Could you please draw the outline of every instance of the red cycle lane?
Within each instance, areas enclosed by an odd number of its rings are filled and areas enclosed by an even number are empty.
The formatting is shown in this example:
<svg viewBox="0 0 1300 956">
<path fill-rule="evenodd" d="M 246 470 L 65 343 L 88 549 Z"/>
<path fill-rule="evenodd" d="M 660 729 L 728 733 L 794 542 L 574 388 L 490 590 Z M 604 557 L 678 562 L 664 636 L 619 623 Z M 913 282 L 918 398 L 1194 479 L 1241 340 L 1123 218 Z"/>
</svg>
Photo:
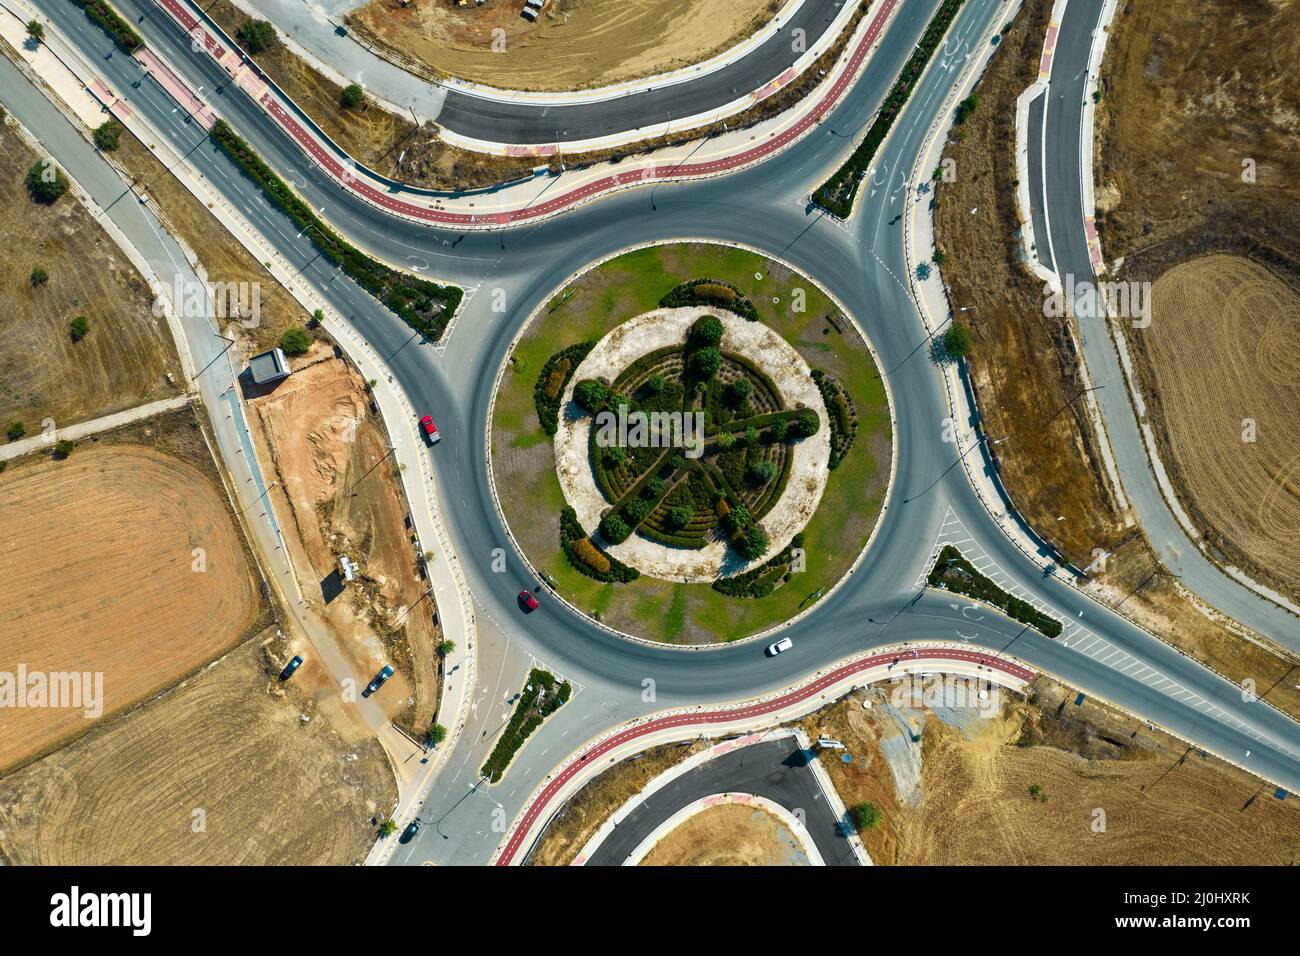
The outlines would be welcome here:
<svg viewBox="0 0 1300 956">
<path fill-rule="evenodd" d="M 918 648 L 904 652 L 894 651 L 848 663 L 781 697 L 739 708 L 673 715 L 628 728 L 598 743 L 569 762 L 529 805 L 495 861 L 500 866 L 511 865 L 524 839 L 563 786 L 593 760 L 632 740 L 670 728 L 734 723 L 776 712 L 809 699 L 823 690 L 849 677 L 888 662 L 897 663 L 902 660 L 962 661 L 997 670 L 1023 681 L 1029 681 L 1036 675 L 1033 671 L 1011 661 L 972 651 Z"/>
<path fill-rule="evenodd" d="M 818 123 L 831 110 L 855 80 L 857 72 L 900 0 L 884 0 L 859 44 L 854 48 L 849 64 L 814 107 L 788 129 L 749 149 L 722 159 L 687 165 L 676 163 L 606 176 L 539 204 L 514 211 L 475 213 L 451 212 L 411 203 L 361 180 L 353 169 L 348 169 L 269 90 L 258 101 L 269 117 L 335 180 L 373 204 L 398 215 L 427 222 L 448 225 L 472 226 L 490 223 L 503 226 L 549 216 L 588 199 L 631 184 L 669 178 L 686 178 L 712 175 L 732 171 L 765 158 L 793 142 Z M 156 0 L 193 37 L 198 30 L 205 50 L 219 64 L 227 51 L 196 17 L 190 16 L 181 0 Z M 242 55 L 239 60 L 260 75 L 260 70 Z M 224 69 L 233 76 L 232 66 L 222 63 Z"/>
</svg>

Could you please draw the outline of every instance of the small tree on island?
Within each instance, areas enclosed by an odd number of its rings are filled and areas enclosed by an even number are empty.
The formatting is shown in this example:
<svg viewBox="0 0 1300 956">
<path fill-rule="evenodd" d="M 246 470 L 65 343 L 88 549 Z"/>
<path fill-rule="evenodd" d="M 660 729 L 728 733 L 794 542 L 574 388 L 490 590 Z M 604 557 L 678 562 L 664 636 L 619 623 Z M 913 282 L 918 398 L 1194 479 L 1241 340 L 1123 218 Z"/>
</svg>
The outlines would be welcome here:
<svg viewBox="0 0 1300 956">
<path fill-rule="evenodd" d="M 296 325 L 285 330 L 280 339 L 280 347 L 288 356 L 297 356 L 306 353 L 309 349 L 311 340 L 305 330 Z"/>
<path fill-rule="evenodd" d="M 881 821 L 881 814 L 879 809 L 874 803 L 864 802 L 856 805 L 849 810 L 851 820 L 858 831 L 863 831 L 874 827 Z"/>
</svg>

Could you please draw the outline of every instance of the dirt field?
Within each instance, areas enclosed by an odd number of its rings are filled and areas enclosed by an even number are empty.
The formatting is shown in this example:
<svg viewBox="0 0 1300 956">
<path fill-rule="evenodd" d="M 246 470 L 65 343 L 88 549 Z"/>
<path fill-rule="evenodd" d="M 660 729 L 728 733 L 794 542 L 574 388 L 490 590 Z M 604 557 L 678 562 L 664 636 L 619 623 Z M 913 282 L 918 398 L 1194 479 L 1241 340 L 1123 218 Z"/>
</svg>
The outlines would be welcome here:
<svg viewBox="0 0 1300 956">
<path fill-rule="evenodd" d="M 13 461 L 0 476 L 0 526 L 5 529 L 5 547 L 0 550 L 0 574 L 7 583 L 0 613 L 0 656 L 9 672 L 22 662 L 30 671 L 103 672 L 103 718 L 87 720 L 82 709 L 0 708 L 0 767 L 10 767 L 52 747 L 58 740 L 89 731 L 107 717 L 151 695 L 209 661 L 266 623 L 252 566 L 192 412 L 185 410 L 154 418 L 80 444 L 66 461 L 37 454 Z"/>
<path fill-rule="evenodd" d="M 520 17 L 521 4 L 512 0 L 489 0 L 483 7 L 458 8 L 450 3 L 421 0 L 404 7 L 394 0 L 376 0 L 345 18 L 351 28 L 372 43 L 384 46 L 442 76 L 453 76 L 504 89 L 562 91 L 601 86 L 669 71 L 705 60 L 735 45 L 769 21 L 782 6 L 782 0 L 681 0 L 669 6 L 650 0 L 553 0 L 535 25 Z M 492 43 L 499 38 L 505 45 L 498 53 Z"/>
<path fill-rule="evenodd" d="M 1111 31 L 1102 72 L 1105 93 L 1099 106 L 1095 173 L 1103 250 L 1125 280 L 1153 282 L 1154 317 L 1149 328 L 1126 332 L 1136 357 L 1153 426 L 1181 502 L 1222 558 L 1293 597 L 1300 596 L 1300 566 L 1293 553 L 1300 536 L 1300 448 L 1279 415 L 1295 407 L 1300 365 L 1294 331 L 1300 323 L 1300 156 L 1294 148 L 1300 124 L 1294 90 L 1300 79 L 1300 34 L 1295 29 L 1296 4 L 1266 1 L 1206 0 L 1169 7 L 1147 0 L 1123 5 Z M 1246 418 L 1256 421 L 1257 441 L 1242 442 Z"/>
<path fill-rule="evenodd" d="M 377 808 L 385 810 L 397 799 L 391 769 L 377 742 L 343 743 L 292 685 L 279 685 L 263 666 L 262 638 L 254 638 L 147 706 L 0 781 L 0 848 L 10 863 L 52 865 L 341 865 L 361 862 L 375 833 L 371 820 Z"/>
<path fill-rule="evenodd" d="M 280 483 L 270 492 L 309 603 L 355 657 L 358 673 L 372 673 L 387 662 L 398 670 L 380 701 L 397 723 L 419 736 L 432 724 L 438 697 L 438 657 L 435 650 L 442 633 L 431 619 L 436 610 L 432 597 L 422 597 L 429 584 L 419 577 L 412 535 L 405 526 L 407 508 L 379 419 L 369 411 L 365 381 L 327 346 L 318 343 L 308 355 L 296 361 L 294 374 L 273 391 L 248 402 L 259 460 L 269 464 L 270 477 Z M 346 585 L 336 578 L 340 555 L 346 555 L 359 566 L 358 580 Z"/>
<path fill-rule="evenodd" d="M 1300 861 L 1300 809 L 1294 796 L 1281 803 L 1256 778 L 1193 750 L 1178 741 L 1091 700 L 1076 708 L 1074 691 L 1040 677 L 1030 700 L 1007 699 L 998 718 L 971 720 L 963 730 L 926 713 L 921 743 L 920 794 L 914 802 L 900 799 L 880 743 L 898 735 L 898 727 L 883 717 L 881 705 L 865 712 L 856 694 L 828 707 L 805 723 L 844 740 L 854 761 L 845 765 L 837 757 L 823 762 L 846 805 L 871 800 L 884 811 L 882 823 L 864 833 L 864 843 L 877 864 L 1114 865 L 1286 865 Z"/>
<path fill-rule="evenodd" d="M 1293 283 L 1261 264 L 1240 256 L 1210 255 L 1173 266 L 1153 285 L 1151 327 L 1132 334 L 1143 337 L 1149 388 L 1156 396 L 1167 447 L 1162 457 L 1198 525 L 1227 559 L 1295 598 L 1300 596 L 1300 437 L 1293 426 L 1300 403 L 1300 272 Z"/>
<path fill-rule="evenodd" d="M 38 434 L 46 418 L 60 427 L 179 394 L 182 379 L 177 354 L 166 322 L 151 315 L 152 293 L 120 249 L 70 192 L 49 207 L 29 200 L 23 180 L 37 157 L 7 123 L 0 123 L 0 178 L 9 199 L 0 210 L 0 243 L 8 252 L 0 262 L 0 288 L 4 289 L 5 308 L 0 313 L 0 334 L 6 345 L 0 353 L 0 424 L 22 421 L 28 435 Z M 78 315 L 86 316 L 91 331 L 78 342 L 72 342 L 68 324 Z M 29 276 L 36 265 L 45 270 L 49 280 L 35 288 Z"/>
<path fill-rule="evenodd" d="M 963 124 L 963 141 L 950 140 L 944 156 L 956 161 L 956 181 L 937 184 L 936 237 L 946 257 L 942 272 L 955 307 L 975 307 L 968 323 L 974 342 L 970 364 L 986 429 L 991 434 L 1013 436 L 999 448 L 1003 479 L 1015 503 L 1034 529 L 1080 568 L 1090 564 L 1094 548 L 1113 550 L 1125 531 L 1103 478 L 1082 401 L 1076 401 L 1083 388 L 1067 322 L 1044 318 L 1042 284 L 1022 265 L 1016 235 L 1014 141 L 1014 100 L 1035 78 L 1052 0 L 1027 0 L 978 86 L 979 107 Z"/>
<path fill-rule="evenodd" d="M 596 777 L 565 803 L 545 830 L 527 859 L 528 865 L 558 866 L 570 864 L 610 814 L 640 791 L 655 777 L 707 746 L 695 740 L 682 744 L 672 744 L 651 748 L 635 758 L 619 762 Z"/>
<path fill-rule="evenodd" d="M 641 862 L 641 866 L 776 866 L 809 865 L 806 854 L 796 837 L 781 820 L 766 811 L 738 804 L 724 804 L 701 811 L 684 821 L 660 840 Z"/>
</svg>

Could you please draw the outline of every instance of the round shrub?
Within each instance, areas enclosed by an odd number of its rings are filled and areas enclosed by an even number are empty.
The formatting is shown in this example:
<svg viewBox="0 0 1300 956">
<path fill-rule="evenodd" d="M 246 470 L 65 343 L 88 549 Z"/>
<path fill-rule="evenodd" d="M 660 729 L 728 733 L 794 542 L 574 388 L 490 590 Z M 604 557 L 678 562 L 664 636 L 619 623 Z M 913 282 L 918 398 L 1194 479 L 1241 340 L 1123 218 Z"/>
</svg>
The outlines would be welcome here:
<svg viewBox="0 0 1300 956">
<path fill-rule="evenodd" d="M 691 343 L 698 347 L 716 347 L 721 343 L 723 332 L 723 326 L 721 320 L 712 315 L 704 315 L 697 319 L 691 326 L 690 337 Z"/>
<path fill-rule="evenodd" d="M 765 459 L 752 464 L 747 471 L 747 477 L 754 486 L 763 486 L 775 478 L 777 473 L 777 467 L 775 463 Z"/>
<path fill-rule="evenodd" d="M 603 537 L 612 544 L 618 544 L 625 540 L 631 533 L 631 528 L 626 521 L 615 512 L 611 511 L 603 517 L 600 523 L 600 532 Z"/>
<path fill-rule="evenodd" d="M 737 549 L 746 560 L 753 560 L 765 553 L 769 545 L 768 538 L 761 526 L 753 525 L 746 530 L 742 539 L 738 542 Z"/>
<path fill-rule="evenodd" d="M 603 408 L 609 397 L 609 389 L 604 383 L 593 379 L 587 379 L 578 383 L 574 391 L 574 399 L 581 408 L 593 413 Z"/>
<path fill-rule="evenodd" d="M 698 380 L 708 380 L 720 369 L 722 360 L 720 351 L 715 347 L 707 347 L 692 353 L 690 360 L 690 369 Z"/>
<path fill-rule="evenodd" d="M 280 339 L 280 346 L 286 355 L 295 356 L 305 354 L 310 346 L 310 339 L 305 330 L 296 325 L 285 330 Z"/>
</svg>

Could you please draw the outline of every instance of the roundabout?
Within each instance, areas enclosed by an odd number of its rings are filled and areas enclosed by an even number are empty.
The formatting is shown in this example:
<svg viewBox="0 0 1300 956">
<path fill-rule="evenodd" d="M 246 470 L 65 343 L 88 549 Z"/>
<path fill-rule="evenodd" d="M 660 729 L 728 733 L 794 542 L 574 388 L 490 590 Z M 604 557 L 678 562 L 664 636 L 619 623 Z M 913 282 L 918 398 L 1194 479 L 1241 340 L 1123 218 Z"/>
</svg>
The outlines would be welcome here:
<svg viewBox="0 0 1300 956">
<path fill-rule="evenodd" d="M 491 412 L 489 465 L 501 516 L 522 556 L 568 605 L 609 630 L 645 640 L 696 646 L 723 643 L 765 633 L 802 613 L 835 588 L 864 553 L 886 496 L 893 451 L 889 397 L 871 348 L 853 317 L 814 281 L 787 264 L 737 246 L 694 242 L 654 245 L 614 256 L 574 275 L 535 312 L 507 352 Z"/>
</svg>

